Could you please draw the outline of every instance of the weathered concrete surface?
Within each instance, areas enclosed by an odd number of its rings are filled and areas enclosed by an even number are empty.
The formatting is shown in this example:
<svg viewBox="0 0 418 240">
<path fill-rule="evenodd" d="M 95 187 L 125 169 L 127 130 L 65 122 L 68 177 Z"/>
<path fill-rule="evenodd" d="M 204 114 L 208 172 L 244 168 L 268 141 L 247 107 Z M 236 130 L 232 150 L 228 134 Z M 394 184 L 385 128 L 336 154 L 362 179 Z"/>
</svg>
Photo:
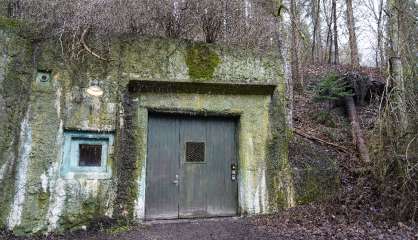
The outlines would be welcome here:
<svg viewBox="0 0 418 240">
<path fill-rule="evenodd" d="M 296 136 L 290 144 L 290 153 L 292 154 L 289 158 L 290 165 L 292 168 L 292 172 L 295 200 L 297 204 L 304 204 L 315 201 L 327 199 L 333 196 L 337 192 L 340 187 L 340 175 L 337 163 L 337 156 L 326 148 L 308 140 Z"/>
<path fill-rule="evenodd" d="M 28 122 L 27 104 L 30 91 L 30 84 L 32 67 L 31 60 L 32 53 L 29 42 L 11 33 L 14 27 L 13 23 L 0 19 L 0 24 L 4 29 L 0 28 L 0 200 L 1 204 L 0 213 L 0 224 L 4 225 L 7 224 L 9 212 L 14 198 L 18 209 L 20 208 L 21 204 L 24 200 L 24 196 L 18 187 L 25 184 L 25 180 L 20 173 L 26 169 L 26 160 L 28 153 L 28 149 L 24 147 L 21 143 L 26 141 L 30 136 L 30 132 L 27 128 Z M 16 215 L 21 213 L 17 210 Z"/>
</svg>

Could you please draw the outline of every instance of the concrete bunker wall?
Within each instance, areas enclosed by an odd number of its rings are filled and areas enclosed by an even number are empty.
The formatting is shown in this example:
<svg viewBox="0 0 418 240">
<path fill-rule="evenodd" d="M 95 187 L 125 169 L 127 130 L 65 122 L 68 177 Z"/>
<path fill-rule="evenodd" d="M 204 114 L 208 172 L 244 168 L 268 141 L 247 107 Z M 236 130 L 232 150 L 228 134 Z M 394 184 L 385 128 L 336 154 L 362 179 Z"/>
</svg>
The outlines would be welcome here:
<svg viewBox="0 0 418 240">
<path fill-rule="evenodd" d="M 6 31 L 0 30 L 0 200 L 1 204 L 0 213 L 0 224 L 5 226 L 6 220 L 11 209 L 11 204 L 16 200 L 21 202 L 21 196 L 15 195 L 15 189 L 19 186 L 20 182 L 16 181 L 16 168 L 18 164 L 28 156 L 28 149 L 20 147 L 19 142 L 23 142 L 27 137 L 27 132 L 20 132 L 20 126 L 29 122 L 24 120 L 27 111 L 28 93 L 30 90 L 30 83 L 32 76 L 32 50 L 28 41 Z M 3 25 L 9 27 L 14 24 L 0 20 L 0 29 Z"/>
<path fill-rule="evenodd" d="M 280 63 L 274 55 L 261 55 L 245 50 L 175 40 L 115 38 L 111 45 L 109 61 L 102 61 L 88 54 L 75 61 L 69 62 L 62 60 L 59 42 L 49 41 L 33 44 L 3 29 L 0 33 L 7 37 L 0 40 L 0 46 L 3 53 L 0 63 L 0 106 L 13 105 L 4 116 L 6 124 L 0 125 L 2 131 L 9 131 L 8 137 L 0 136 L 0 173 L 5 173 L 0 182 L 6 193 L 0 196 L 6 205 L 0 212 L 1 223 L 18 234 L 26 234 L 79 228 L 93 220 L 107 217 L 140 220 L 142 215 L 144 191 L 143 179 L 146 154 L 146 108 L 187 109 L 200 113 L 241 114 L 240 156 L 243 163 L 240 199 L 241 212 L 245 214 L 270 213 L 293 204 L 291 178 L 287 162 L 287 133 L 284 102 L 284 84 Z M 66 131 L 106 132 L 114 135 L 115 140 L 109 156 L 109 166 L 112 170 L 112 177 L 103 179 L 79 175 L 65 178 L 61 176 L 64 136 Z M 163 93 L 153 86 L 148 93 L 136 88 L 138 81 L 162 84 L 177 83 L 190 92 L 178 91 Z M 100 97 L 91 96 L 84 90 L 94 82 L 98 83 L 105 93 Z M 37 80 L 38 72 L 50 74 L 51 80 L 41 84 Z M 270 86 L 270 93 L 252 93 L 260 86 Z M 14 85 L 7 85 L 7 81 L 16 81 Z M 245 93 L 241 92 L 245 86 L 250 86 Z M 199 93 L 204 85 L 205 90 Z"/>
</svg>

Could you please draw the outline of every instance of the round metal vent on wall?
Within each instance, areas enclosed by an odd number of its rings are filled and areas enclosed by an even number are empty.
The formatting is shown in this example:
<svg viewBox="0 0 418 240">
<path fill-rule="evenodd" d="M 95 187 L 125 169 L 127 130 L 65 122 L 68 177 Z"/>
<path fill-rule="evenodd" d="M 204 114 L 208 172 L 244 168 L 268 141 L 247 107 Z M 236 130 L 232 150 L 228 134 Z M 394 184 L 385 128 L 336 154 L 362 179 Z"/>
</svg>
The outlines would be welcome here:
<svg viewBox="0 0 418 240">
<path fill-rule="evenodd" d="M 47 86 L 50 84 L 51 80 L 51 73 L 46 71 L 38 71 L 36 75 L 36 83 L 40 85 Z"/>
</svg>

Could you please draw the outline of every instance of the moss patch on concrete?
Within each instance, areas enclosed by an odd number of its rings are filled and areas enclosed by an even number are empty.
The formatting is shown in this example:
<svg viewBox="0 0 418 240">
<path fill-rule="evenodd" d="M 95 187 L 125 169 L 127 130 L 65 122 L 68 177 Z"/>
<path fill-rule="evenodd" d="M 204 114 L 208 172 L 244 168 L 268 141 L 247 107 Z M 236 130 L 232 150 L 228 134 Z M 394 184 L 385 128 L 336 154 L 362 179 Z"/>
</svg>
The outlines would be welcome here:
<svg viewBox="0 0 418 240">
<path fill-rule="evenodd" d="M 317 201 L 323 200 L 331 197 L 338 191 L 339 187 L 339 179 L 338 175 L 335 170 L 303 169 L 305 170 L 294 170 L 293 174 L 295 179 L 296 199 L 295 199 L 298 204 L 304 204 L 312 202 Z"/>
<path fill-rule="evenodd" d="M 0 29 L 13 30 L 15 30 L 21 27 L 21 22 L 14 19 L 12 19 L 2 16 L 0 16 Z"/>
<path fill-rule="evenodd" d="M 49 202 L 49 198 L 50 196 L 49 192 L 40 192 L 38 195 L 38 207 L 42 209 L 45 209 L 47 206 Z"/>
<path fill-rule="evenodd" d="M 136 133 L 137 119 L 137 106 L 127 97 L 122 105 L 124 110 L 126 113 L 124 116 L 124 128 L 119 132 L 117 137 L 118 141 L 117 154 L 119 161 L 117 168 L 117 176 L 118 180 L 117 192 L 115 202 L 115 216 L 121 220 L 126 222 L 130 222 L 134 220 L 134 212 L 135 202 L 138 196 L 138 188 L 137 179 L 139 178 L 140 166 L 137 166 L 142 162 L 137 161 L 138 155 L 138 146 L 142 146 L 138 142 L 138 137 Z"/>
<path fill-rule="evenodd" d="M 34 35 L 35 28 L 28 23 L 24 21 L 23 20 L 10 18 L 3 16 L 0 13 L 0 31 L 7 31 L 7 32 L 16 34 L 25 38 L 29 38 Z"/>
<path fill-rule="evenodd" d="M 203 44 L 195 44 L 187 48 L 186 63 L 188 67 L 190 77 L 195 80 L 208 80 L 212 78 L 216 68 L 220 63 L 220 59 L 217 53 L 208 46 Z"/>
<path fill-rule="evenodd" d="M 320 201 L 334 196 L 338 191 L 340 187 L 339 173 L 337 165 L 335 160 L 337 156 L 325 147 L 314 143 L 299 137 L 294 137 L 292 142 L 290 144 L 289 160 L 292 167 L 293 167 L 292 171 L 295 191 L 295 201 L 299 204 L 304 204 L 315 201 Z"/>
</svg>

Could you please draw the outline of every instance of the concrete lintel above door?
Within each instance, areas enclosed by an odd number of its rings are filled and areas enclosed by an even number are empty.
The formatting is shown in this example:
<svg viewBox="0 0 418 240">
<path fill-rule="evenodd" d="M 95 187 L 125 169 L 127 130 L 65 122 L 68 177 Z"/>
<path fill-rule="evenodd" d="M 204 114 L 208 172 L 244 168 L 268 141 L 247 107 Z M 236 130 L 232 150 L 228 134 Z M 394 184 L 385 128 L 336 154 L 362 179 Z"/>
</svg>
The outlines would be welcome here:
<svg viewBox="0 0 418 240">
<path fill-rule="evenodd" d="M 230 83 L 208 82 L 182 82 L 178 81 L 174 82 L 165 81 L 135 80 L 129 82 L 128 88 L 131 93 L 151 92 L 168 93 L 172 92 L 177 93 L 205 93 L 228 94 L 239 94 L 262 95 L 272 95 L 277 85 L 269 84 L 256 84 L 248 82 L 249 83 Z"/>
</svg>

